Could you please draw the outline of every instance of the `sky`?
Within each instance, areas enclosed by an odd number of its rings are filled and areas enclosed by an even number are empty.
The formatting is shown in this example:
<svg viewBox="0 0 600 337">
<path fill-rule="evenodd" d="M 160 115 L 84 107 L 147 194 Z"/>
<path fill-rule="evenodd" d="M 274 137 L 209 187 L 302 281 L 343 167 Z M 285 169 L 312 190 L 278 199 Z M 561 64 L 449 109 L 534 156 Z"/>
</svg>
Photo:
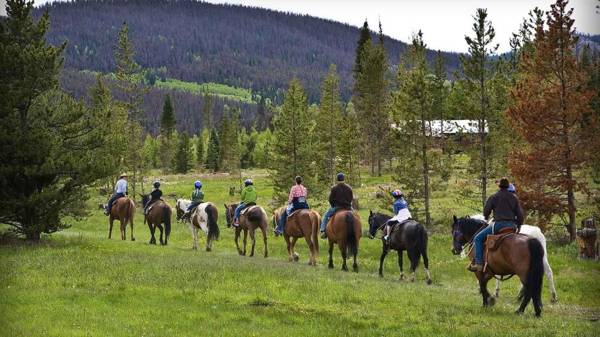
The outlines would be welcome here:
<svg viewBox="0 0 600 337">
<path fill-rule="evenodd" d="M 423 31 L 425 41 L 429 48 L 447 51 L 464 52 L 468 49 L 464 38 L 465 34 L 472 35 L 473 16 L 477 8 L 487 8 L 490 19 L 496 31 L 495 43 L 500 44 L 499 53 L 510 50 L 508 42 L 512 32 L 516 32 L 520 24 L 529 11 L 536 6 L 548 11 L 553 0 L 355 0 L 207 0 L 213 3 L 241 4 L 247 6 L 267 8 L 285 12 L 304 14 L 346 23 L 355 26 L 361 26 L 366 18 L 371 28 L 376 31 L 378 22 L 381 19 L 384 34 L 403 41 L 410 41 L 411 35 L 419 30 Z M 591 34 L 600 34 L 600 15 L 595 7 L 600 4 L 600 0 L 571 0 L 568 5 L 574 8 L 575 27 L 580 32 Z M 35 0 L 35 5 L 63 0 Z M 3 10 L 6 0 L 0 0 Z"/>
</svg>

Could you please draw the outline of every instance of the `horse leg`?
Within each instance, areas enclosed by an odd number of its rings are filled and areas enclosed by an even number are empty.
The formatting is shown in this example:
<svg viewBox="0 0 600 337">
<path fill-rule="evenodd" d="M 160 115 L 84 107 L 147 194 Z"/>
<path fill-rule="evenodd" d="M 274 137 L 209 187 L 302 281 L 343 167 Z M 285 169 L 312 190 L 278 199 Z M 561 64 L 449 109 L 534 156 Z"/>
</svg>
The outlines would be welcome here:
<svg viewBox="0 0 600 337">
<path fill-rule="evenodd" d="M 163 228 L 161 224 L 157 224 L 156 226 L 160 231 L 160 243 L 161 245 L 165 245 L 166 244 L 164 240 L 163 239 Z"/>
<path fill-rule="evenodd" d="M 328 240 L 329 242 L 329 250 L 328 267 L 329 269 L 333 269 L 334 267 L 332 255 L 333 253 L 334 244 L 332 240 Z"/>
<path fill-rule="evenodd" d="M 484 274 L 481 272 L 477 272 L 476 275 L 479 281 L 480 289 L 480 293 L 482 294 L 483 304 L 484 307 L 491 306 L 495 305 L 495 301 L 494 297 L 490 296 L 490 295 L 487 289 L 487 285 L 488 281 L 494 276 L 492 276 L 488 274 Z"/>
<path fill-rule="evenodd" d="M 404 280 L 403 265 L 403 250 L 398 250 L 398 262 L 400 270 L 400 280 Z"/>
<path fill-rule="evenodd" d="M 133 218 L 129 218 L 128 220 L 130 225 L 131 235 L 131 241 L 135 241 L 134 233 L 133 228 L 134 224 L 133 222 Z"/>
<path fill-rule="evenodd" d="M 155 244 L 156 242 L 154 234 L 155 234 L 155 229 L 152 223 L 148 222 L 147 223 L 148 227 L 151 234 L 151 238 L 149 242 L 149 244 Z"/>
<path fill-rule="evenodd" d="M 193 240 L 193 244 L 192 248 L 193 250 L 197 250 L 198 240 L 198 236 L 196 227 L 192 224 L 190 223 L 189 225 L 191 232 Z"/>
<path fill-rule="evenodd" d="M 292 239 L 291 246 L 292 257 L 293 261 L 298 262 L 299 260 L 299 254 L 295 252 L 295 246 L 297 242 L 298 238 L 297 237 L 293 237 Z"/>
<path fill-rule="evenodd" d="M 251 249 L 251 251 L 249 257 L 253 257 L 254 256 L 256 240 L 255 239 L 255 228 L 254 228 L 250 230 L 250 238 L 252 242 Z"/>
<path fill-rule="evenodd" d="M 426 282 L 428 285 L 432 283 L 431 274 L 430 276 L 429 267 L 429 261 L 427 251 L 425 247 L 422 251 L 423 260 L 425 272 L 427 277 Z"/>
<path fill-rule="evenodd" d="M 121 238 L 122 240 L 126 240 L 126 225 L 125 219 L 121 218 L 120 221 L 120 226 Z"/>
<path fill-rule="evenodd" d="M 341 270 L 342 269 L 344 271 L 348 271 L 347 264 L 347 250 L 348 250 L 346 245 L 345 242 L 342 244 L 338 243 L 338 246 L 340 250 L 342 257 L 343 261 Z"/>
<path fill-rule="evenodd" d="M 416 278 L 416 268 L 418 264 L 419 259 L 419 255 L 417 249 L 418 248 L 412 248 L 407 250 L 407 254 L 409 258 L 410 262 L 411 278 L 411 282 L 414 282 Z"/>
<path fill-rule="evenodd" d="M 289 262 L 293 261 L 293 258 L 291 246 L 291 242 L 290 237 L 284 234 L 284 238 L 286 242 L 287 249 L 288 255 L 288 260 Z"/>
<path fill-rule="evenodd" d="M 382 253 L 380 257 L 379 274 L 380 277 L 383 277 L 383 267 L 384 261 L 389 251 L 389 249 L 385 243 L 383 244 Z"/>
<path fill-rule="evenodd" d="M 268 252 L 267 237 L 267 233 L 268 227 L 264 226 L 261 226 L 261 231 L 263 236 L 264 252 L 264 257 L 267 258 L 268 256 Z"/>
<path fill-rule="evenodd" d="M 546 252 L 544 252 L 544 256 L 543 260 L 544 270 L 548 280 L 550 289 L 551 291 L 551 302 L 556 304 L 557 300 L 557 293 L 555 288 L 553 276 L 553 272 L 551 267 L 549 264 Z"/>
<path fill-rule="evenodd" d="M 235 230 L 235 238 L 234 238 L 237 250 L 239 255 L 243 255 L 242 252 L 242 251 L 239 246 L 239 239 L 241 231 L 241 230 L 238 226 Z"/>
<path fill-rule="evenodd" d="M 316 265 L 315 248 L 313 242 L 312 243 L 311 233 L 307 233 L 304 237 L 309 249 L 310 255 L 308 264 L 311 265 Z"/>
<path fill-rule="evenodd" d="M 501 281 L 497 279 L 496 280 L 495 295 L 493 295 L 497 298 L 499 297 L 499 293 Z M 521 293 L 522 289 L 522 288 L 521 286 L 521 291 L 518 293 Z"/>
<path fill-rule="evenodd" d="M 111 215 L 109 218 L 109 233 L 108 238 L 111 239 L 111 237 L 113 226 L 113 222 L 114 220 Z"/>
<path fill-rule="evenodd" d="M 357 257 L 357 252 L 353 254 L 353 272 L 358 272 Z M 358 240 L 357 241 L 358 243 Z"/>
</svg>

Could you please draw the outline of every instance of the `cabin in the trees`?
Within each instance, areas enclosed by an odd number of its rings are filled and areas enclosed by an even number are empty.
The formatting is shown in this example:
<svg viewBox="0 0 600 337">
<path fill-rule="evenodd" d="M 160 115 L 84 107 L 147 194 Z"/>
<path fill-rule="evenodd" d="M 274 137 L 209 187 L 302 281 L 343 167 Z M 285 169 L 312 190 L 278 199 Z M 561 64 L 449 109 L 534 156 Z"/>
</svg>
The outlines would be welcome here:
<svg viewBox="0 0 600 337">
<path fill-rule="evenodd" d="M 451 139 L 460 147 L 471 145 L 480 137 L 479 120 L 432 120 L 426 122 L 426 134 L 434 139 L 435 146 L 440 146 L 443 139 Z M 402 124 L 392 124 L 392 128 L 396 130 L 402 130 Z M 489 129 L 486 124 L 483 129 L 484 134 L 489 133 Z M 420 121 L 416 121 L 418 126 L 420 126 Z"/>
</svg>

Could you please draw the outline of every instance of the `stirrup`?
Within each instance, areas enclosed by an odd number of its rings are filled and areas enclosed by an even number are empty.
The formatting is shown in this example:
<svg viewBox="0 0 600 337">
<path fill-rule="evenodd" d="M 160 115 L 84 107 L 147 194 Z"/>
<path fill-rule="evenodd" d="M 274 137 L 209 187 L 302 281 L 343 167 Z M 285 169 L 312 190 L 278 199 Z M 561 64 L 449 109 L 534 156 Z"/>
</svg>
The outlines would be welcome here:
<svg viewBox="0 0 600 337">
<path fill-rule="evenodd" d="M 321 234 L 321 238 L 323 239 L 327 239 L 327 235 L 326 231 L 322 231 Z"/>
<path fill-rule="evenodd" d="M 469 271 L 474 272 L 483 272 L 483 266 L 481 264 L 471 263 L 467 268 Z"/>
</svg>

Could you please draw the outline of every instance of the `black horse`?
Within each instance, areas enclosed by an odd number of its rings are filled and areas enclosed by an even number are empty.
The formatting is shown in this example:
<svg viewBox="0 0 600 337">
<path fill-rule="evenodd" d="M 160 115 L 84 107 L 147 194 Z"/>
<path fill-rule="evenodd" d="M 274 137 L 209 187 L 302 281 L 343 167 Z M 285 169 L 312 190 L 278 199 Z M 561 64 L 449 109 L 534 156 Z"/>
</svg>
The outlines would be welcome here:
<svg viewBox="0 0 600 337">
<path fill-rule="evenodd" d="M 390 235 L 389 244 L 382 238 L 382 254 L 380 260 L 379 275 L 383 278 L 383 266 L 385 258 L 390 249 L 398 251 L 398 262 L 400 270 L 400 279 L 404 279 L 403 268 L 403 251 L 407 250 L 408 256 L 411 262 L 410 268 L 412 275 L 411 281 L 415 281 L 415 271 L 418 265 L 420 257 L 422 256 L 427 278 L 427 285 L 432 283 L 429 271 L 429 262 L 427 254 L 427 247 L 428 235 L 423 225 L 411 219 L 401 224 L 397 225 Z M 374 213 L 371 211 L 368 219 L 369 225 L 369 232 L 371 240 L 375 237 L 377 230 L 381 229 L 384 225 L 391 217 L 381 213 Z"/>
</svg>

